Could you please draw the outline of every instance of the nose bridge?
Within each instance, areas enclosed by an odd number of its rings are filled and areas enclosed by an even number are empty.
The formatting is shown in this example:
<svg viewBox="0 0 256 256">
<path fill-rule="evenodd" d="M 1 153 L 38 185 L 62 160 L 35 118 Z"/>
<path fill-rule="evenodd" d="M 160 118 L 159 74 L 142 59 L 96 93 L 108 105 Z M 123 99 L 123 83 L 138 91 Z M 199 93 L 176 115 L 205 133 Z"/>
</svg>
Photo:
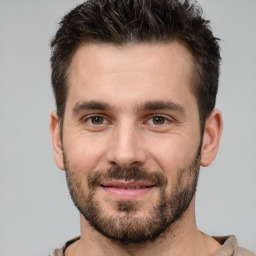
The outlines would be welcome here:
<svg viewBox="0 0 256 256">
<path fill-rule="evenodd" d="M 108 161 L 113 165 L 117 165 L 123 168 L 128 168 L 134 165 L 141 165 L 145 162 L 146 158 L 146 153 L 143 148 L 141 134 L 138 127 L 130 120 L 125 120 L 119 123 L 116 127 L 113 133 L 112 141 L 111 146 L 109 149 L 109 154 Z"/>
</svg>

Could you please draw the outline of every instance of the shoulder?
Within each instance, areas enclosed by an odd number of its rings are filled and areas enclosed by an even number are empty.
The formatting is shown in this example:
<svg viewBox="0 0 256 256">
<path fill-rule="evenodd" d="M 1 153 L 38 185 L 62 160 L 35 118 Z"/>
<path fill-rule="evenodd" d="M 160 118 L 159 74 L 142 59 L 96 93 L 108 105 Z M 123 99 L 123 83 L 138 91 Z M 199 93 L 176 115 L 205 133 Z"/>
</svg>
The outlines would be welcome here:
<svg viewBox="0 0 256 256">
<path fill-rule="evenodd" d="M 77 237 L 73 239 L 66 242 L 63 247 L 59 249 L 55 249 L 51 255 L 48 256 L 64 256 L 64 252 L 68 246 L 80 239 L 80 237 Z"/>
<path fill-rule="evenodd" d="M 222 245 L 215 253 L 214 256 L 256 256 L 254 253 L 246 249 L 239 247 L 238 244 L 236 237 L 232 235 L 233 236 L 223 237 L 212 237 L 215 239 Z"/>
<path fill-rule="evenodd" d="M 64 256 L 64 252 L 62 247 L 61 249 L 55 249 L 51 255 L 48 256 Z"/>
<path fill-rule="evenodd" d="M 256 256 L 256 254 L 255 254 L 252 252 L 246 249 L 239 247 L 237 247 L 234 252 L 234 256 Z"/>
</svg>

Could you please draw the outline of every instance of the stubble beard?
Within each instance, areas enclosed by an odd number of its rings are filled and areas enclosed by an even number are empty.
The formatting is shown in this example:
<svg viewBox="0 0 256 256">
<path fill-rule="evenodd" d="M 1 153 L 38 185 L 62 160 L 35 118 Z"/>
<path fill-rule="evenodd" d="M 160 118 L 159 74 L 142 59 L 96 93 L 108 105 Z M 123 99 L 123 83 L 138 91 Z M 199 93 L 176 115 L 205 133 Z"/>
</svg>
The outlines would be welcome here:
<svg viewBox="0 0 256 256">
<path fill-rule="evenodd" d="M 188 208 L 192 199 L 195 194 L 197 185 L 200 166 L 200 146 L 196 156 L 188 167 L 178 171 L 177 183 L 173 187 L 171 192 L 166 192 L 167 180 L 161 172 L 154 172 L 136 167 L 128 169 L 122 169 L 117 167 L 104 171 L 93 171 L 87 178 L 89 193 L 86 194 L 82 185 L 82 177 L 78 177 L 77 170 L 71 170 L 68 160 L 64 153 L 64 160 L 68 187 L 72 199 L 75 205 L 87 221 L 92 227 L 103 235 L 114 241 L 124 244 L 141 244 L 147 242 L 152 242 L 158 238 L 163 236 L 170 232 L 173 224 L 180 220 Z M 159 187 L 160 195 L 158 201 L 148 211 L 143 217 L 135 217 L 134 214 L 140 210 L 140 203 L 133 201 L 114 201 L 117 212 L 111 216 L 107 215 L 102 208 L 100 201 L 97 200 L 96 189 L 104 179 L 114 179 L 151 181 Z"/>
</svg>

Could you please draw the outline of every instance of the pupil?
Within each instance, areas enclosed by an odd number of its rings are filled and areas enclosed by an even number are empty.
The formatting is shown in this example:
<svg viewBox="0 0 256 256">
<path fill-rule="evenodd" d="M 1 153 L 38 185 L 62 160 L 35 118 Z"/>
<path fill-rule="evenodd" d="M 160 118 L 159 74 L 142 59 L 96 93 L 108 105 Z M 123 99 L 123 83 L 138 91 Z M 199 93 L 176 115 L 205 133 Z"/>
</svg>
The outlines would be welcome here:
<svg viewBox="0 0 256 256">
<path fill-rule="evenodd" d="M 164 118 L 162 117 L 154 117 L 153 121 L 154 119 L 154 124 L 163 124 L 164 122 Z"/>
<path fill-rule="evenodd" d="M 92 118 L 92 123 L 97 124 L 102 124 L 103 120 L 103 118 L 98 116 Z"/>
</svg>

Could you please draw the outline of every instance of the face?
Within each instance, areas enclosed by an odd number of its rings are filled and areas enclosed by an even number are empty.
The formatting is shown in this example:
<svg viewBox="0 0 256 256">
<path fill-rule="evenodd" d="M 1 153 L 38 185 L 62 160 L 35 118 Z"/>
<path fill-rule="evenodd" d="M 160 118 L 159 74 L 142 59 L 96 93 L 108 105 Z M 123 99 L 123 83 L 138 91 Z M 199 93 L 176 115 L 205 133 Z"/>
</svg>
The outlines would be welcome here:
<svg viewBox="0 0 256 256">
<path fill-rule="evenodd" d="M 167 45 L 148 45 L 144 44 L 121 47 L 117 47 L 109 45 L 86 45 L 78 49 L 73 58 L 69 72 L 69 90 L 67 98 L 62 137 L 63 158 L 58 163 L 60 167 L 66 170 L 68 185 L 74 202 L 86 220 L 98 231 L 108 237 L 124 243 L 139 243 L 154 239 L 171 228 L 172 224 L 183 216 L 187 209 L 195 192 L 200 161 L 200 126 L 197 102 L 191 88 L 191 80 L 193 69 L 192 58 L 187 50 L 177 42 L 173 42 Z"/>
</svg>

